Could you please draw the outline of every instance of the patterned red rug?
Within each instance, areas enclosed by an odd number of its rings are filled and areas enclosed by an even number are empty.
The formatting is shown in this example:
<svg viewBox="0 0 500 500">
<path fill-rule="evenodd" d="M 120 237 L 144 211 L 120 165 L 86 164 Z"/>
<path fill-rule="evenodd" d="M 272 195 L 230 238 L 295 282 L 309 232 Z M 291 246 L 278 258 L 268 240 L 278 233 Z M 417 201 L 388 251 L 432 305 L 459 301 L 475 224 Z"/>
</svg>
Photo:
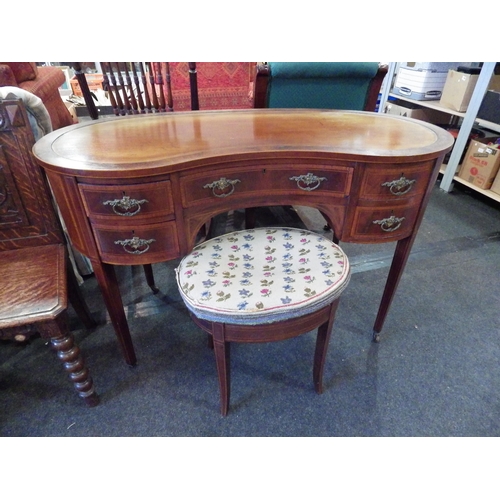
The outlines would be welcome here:
<svg viewBox="0 0 500 500">
<path fill-rule="evenodd" d="M 200 110 L 228 109 L 244 109 L 253 107 L 252 92 L 254 73 L 256 63 L 252 62 L 196 62 L 199 103 Z M 169 62 L 174 111 L 183 111 L 191 109 L 191 105 L 188 62 L 183 62 Z"/>
</svg>

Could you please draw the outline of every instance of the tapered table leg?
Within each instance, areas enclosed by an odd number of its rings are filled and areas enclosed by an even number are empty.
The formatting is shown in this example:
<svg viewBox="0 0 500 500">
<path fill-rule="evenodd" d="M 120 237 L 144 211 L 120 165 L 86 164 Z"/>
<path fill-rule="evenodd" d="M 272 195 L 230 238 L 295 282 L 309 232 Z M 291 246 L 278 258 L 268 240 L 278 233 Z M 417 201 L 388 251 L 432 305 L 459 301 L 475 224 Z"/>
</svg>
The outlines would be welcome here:
<svg viewBox="0 0 500 500">
<path fill-rule="evenodd" d="M 114 267 L 112 265 L 103 263 L 99 261 L 92 261 L 94 272 L 102 293 L 104 301 L 125 359 L 126 363 L 133 366 L 137 362 L 134 348 L 127 321 Z"/>
<path fill-rule="evenodd" d="M 379 334 L 381 331 L 394 296 L 409 257 L 411 250 L 424 216 L 425 210 L 439 174 L 439 170 L 436 166 L 441 165 L 444 155 L 435 160 L 435 167 L 428 183 L 425 195 L 422 200 L 419 212 L 414 225 L 411 235 L 397 242 L 391 266 L 386 283 L 373 330 L 373 342 L 379 342 L 380 338 Z"/>
<path fill-rule="evenodd" d="M 379 334 L 381 331 L 401 277 L 407 262 L 414 240 L 414 236 L 409 237 L 398 241 L 396 247 L 392 262 L 377 315 L 374 326 L 373 341 L 378 342 L 379 340 Z"/>
</svg>

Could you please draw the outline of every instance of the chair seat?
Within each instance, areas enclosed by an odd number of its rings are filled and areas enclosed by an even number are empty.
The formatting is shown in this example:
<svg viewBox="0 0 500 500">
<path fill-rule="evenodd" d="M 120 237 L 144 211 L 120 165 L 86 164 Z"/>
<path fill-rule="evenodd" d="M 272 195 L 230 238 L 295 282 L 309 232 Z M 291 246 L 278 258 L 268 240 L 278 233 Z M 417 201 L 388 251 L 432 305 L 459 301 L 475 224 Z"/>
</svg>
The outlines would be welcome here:
<svg viewBox="0 0 500 500">
<path fill-rule="evenodd" d="M 177 281 L 182 298 L 188 309 L 198 318 L 220 323 L 253 325 L 276 322 L 303 316 L 321 309 L 338 298 L 349 282 L 350 268 L 347 257 L 338 246 L 324 236 L 305 230 L 290 228 L 271 228 L 267 227 L 233 232 L 207 241 L 195 247 L 191 253 L 182 259 L 176 271 Z"/>
<path fill-rule="evenodd" d="M 65 265 L 65 247 L 61 244 L 54 244 L 34 247 L 29 247 L 0 252 L 0 275 L 2 279 L 2 285 L 0 289 L 0 328 L 9 328 L 40 321 L 53 319 L 67 308 L 67 299 Z"/>
</svg>

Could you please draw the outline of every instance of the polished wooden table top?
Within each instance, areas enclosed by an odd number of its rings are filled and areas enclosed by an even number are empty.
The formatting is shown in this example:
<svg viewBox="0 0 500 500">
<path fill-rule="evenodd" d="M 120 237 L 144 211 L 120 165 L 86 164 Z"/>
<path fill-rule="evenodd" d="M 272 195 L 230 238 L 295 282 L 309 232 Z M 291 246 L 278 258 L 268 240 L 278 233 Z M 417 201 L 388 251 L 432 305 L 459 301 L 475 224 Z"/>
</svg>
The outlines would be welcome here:
<svg viewBox="0 0 500 500">
<path fill-rule="evenodd" d="M 218 213 L 247 207 L 285 204 L 310 206 L 319 209 L 332 229 L 335 240 L 365 243 L 398 241 L 374 327 L 374 333 L 380 332 L 415 238 L 443 158 L 453 145 L 452 135 L 434 125 L 408 118 L 365 112 L 295 109 L 257 109 L 252 110 L 203 111 L 138 115 L 87 122 L 57 130 L 39 140 L 33 150 L 38 162 L 46 171 L 73 245 L 90 259 L 127 363 L 135 364 L 136 359 L 113 265 L 148 265 L 181 257 L 190 251 L 201 227 Z M 115 206 L 123 207 L 121 213 L 113 212 Z"/>
<path fill-rule="evenodd" d="M 256 158 L 262 153 L 268 156 L 318 157 L 339 158 L 356 161 L 366 160 L 383 162 L 388 159 L 394 164 L 399 158 L 407 162 L 410 156 L 416 161 L 436 157 L 436 153 L 449 149 L 453 143 L 451 135 L 439 127 L 426 123 L 395 116 L 362 112 L 260 109 L 256 110 L 195 112 L 142 115 L 83 123 L 57 130 L 37 142 L 33 151 L 40 163 L 49 170 L 69 173 L 73 171 L 88 172 L 98 177 L 118 171 L 127 178 L 127 171 L 133 170 L 141 175 L 165 173 L 195 166 L 197 162 Z"/>
</svg>

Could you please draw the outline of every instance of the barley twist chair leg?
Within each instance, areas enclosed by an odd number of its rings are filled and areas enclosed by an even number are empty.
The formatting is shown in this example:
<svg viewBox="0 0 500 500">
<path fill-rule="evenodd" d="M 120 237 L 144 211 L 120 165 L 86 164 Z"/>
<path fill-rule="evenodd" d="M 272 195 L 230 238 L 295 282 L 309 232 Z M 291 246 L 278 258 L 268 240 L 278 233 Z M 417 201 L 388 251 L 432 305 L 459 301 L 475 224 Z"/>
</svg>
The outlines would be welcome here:
<svg viewBox="0 0 500 500">
<path fill-rule="evenodd" d="M 38 326 L 41 336 L 49 339 L 52 346 L 55 350 L 58 358 L 62 361 L 65 369 L 77 392 L 87 405 L 91 407 L 96 406 L 99 402 L 99 398 L 95 390 L 93 382 L 79 348 L 69 331 L 66 311 L 54 320 L 41 323 Z"/>
</svg>

